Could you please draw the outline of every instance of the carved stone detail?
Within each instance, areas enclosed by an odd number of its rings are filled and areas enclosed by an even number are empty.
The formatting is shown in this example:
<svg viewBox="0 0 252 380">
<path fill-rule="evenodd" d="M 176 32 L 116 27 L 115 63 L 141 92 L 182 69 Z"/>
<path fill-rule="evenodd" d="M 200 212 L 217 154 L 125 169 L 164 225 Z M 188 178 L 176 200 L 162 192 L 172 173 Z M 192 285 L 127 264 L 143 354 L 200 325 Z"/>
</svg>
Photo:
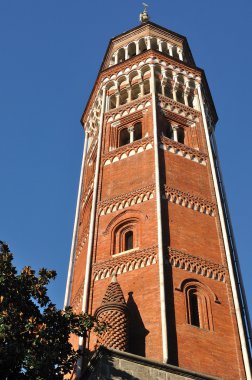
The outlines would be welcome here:
<svg viewBox="0 0 252 380">
<path fill-rule="evenodd" d="M 116 197 L 99 202 L 99 214 L 101 215 L 105 215 L 116 211 L 121 210 L 127 207 L 147 201 L 154 198 L 154 193 L 155 185 L 153 184 L 148 186 L 147 186 Z"/>
<path fill-rule="evenodd" d="M 163 109 L 167 110 L 185 117 L 187 119 L 194 121 L 199 121 L 199 118 L 201 114 L 200 112 L 194 109 L 174 100 L 169 98 L 162 95 L 158 95 L 159 102 L 159 106 Z"/>
<path fill-rule="evenodd" d="M 103 160 L 104 166 L 105 166 L 118 161 L 142 152 L 153 148 L 153 138 L 151 137 L 147 137 L 142 139 L 118 148 L 104 155 Z"/>
<path fill-rule="evenodd" d="M 208 215 L 213 216 L 215 215 L 216 204 L 207 200 L 194 195 L 187 192 L 183 192 L 177 189 L 169 187 L 166 185 L 164 185 L 165 195 L 164 193 L 164 198 L 168 200 L 170 202 L 175 203 L 177 204 Z"/>
<path fill-rule="evenodd" d="M 175 141 L 166 137 L 162 136 L 161 138 L 161 142 L 160 147 L 162 149 L 178 155 L 185 158 L 203 165 L 205 166 L 207 161 L 208 156 L 204 153 L 192 148 L 188 147 L 185 145 Z"/>
<path fill-rule="evenodd" d="M 95 281 L 110 277 L 115 274 L 117 275 L 148 266 L 154 264 L 156 264 L 157 260 L 157 246 L 153 246 L 148 248 L 140 250 L 136 250 L 130 253 L 126 253 L 103 262 L 93 264 L 93 273 Z"/>
<path fill-rule="evenodd" d="M 170 247 L 168 249 L 169 260 L 170 264 L 176 267 L 190 272 L 195 273 L 214 280 L 225 282 L 226 273 L 226 269 L 223 265 L 207 260 L 201 258 L 178 250 Z"/>
</svg>

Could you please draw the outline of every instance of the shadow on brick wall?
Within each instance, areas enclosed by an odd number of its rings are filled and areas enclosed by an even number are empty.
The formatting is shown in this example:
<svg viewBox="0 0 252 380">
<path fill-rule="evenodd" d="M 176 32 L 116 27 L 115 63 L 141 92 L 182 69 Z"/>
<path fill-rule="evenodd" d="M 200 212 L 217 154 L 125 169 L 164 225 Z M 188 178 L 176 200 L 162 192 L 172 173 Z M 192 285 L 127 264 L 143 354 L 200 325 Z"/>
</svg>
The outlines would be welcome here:
<svg viewBox="0 0 252 380">
<path fill-rule="evenodd" d="M 133 296 L 133 292 L 129 292 L 128 295 L 127 305 L 129 312 L 129 351 L 130 353 L 145 357 L 145 344 L 146 336 L 150 333 L 145 327 L 138 308 L 137 304 L 136 304 Z"/>
</svg>

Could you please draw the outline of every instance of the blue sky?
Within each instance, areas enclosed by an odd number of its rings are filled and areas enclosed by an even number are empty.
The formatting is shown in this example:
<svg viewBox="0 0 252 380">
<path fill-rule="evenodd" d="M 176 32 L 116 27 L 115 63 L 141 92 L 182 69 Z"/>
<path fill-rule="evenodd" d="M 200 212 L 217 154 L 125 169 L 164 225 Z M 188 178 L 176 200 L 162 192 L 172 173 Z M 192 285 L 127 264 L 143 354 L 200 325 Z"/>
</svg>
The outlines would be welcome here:
<svg viewBox="0 0 252 380">
<path fill-rule="evenodd" d="M 0 171 L 0 239 L 7 241 L 15 255 L 15 264 L 20 268 L 28 264 L 37 269 L 43 266 L 57 270 L 59 276 L 50 288 L 51 299 L 61 308 L 63 303 L 78 184 L 83 142 L 83 133 L 79 120 L 95 79 L 110 38 L 138 25 L 138 15 L 142 8 L 141 1 L 86 1 L 46 0 L 42 1 L 26 0 L 0 0 L 0 136 L 1 148 Z M 251 167 L 251 148 L 252 132 L 250 119 L 252 76 L 250 72 L 252 65 L 251 39 L 252 25 L 252 2 L 242 0 L 182 1 L 151 0 L 149 10 L 152 21 L 179 33 L 187 36 L 196 64 L 205 70 L 219 117 L 216 133 L 224 177 L 246 291 L 251 315 L 252 311 L 252 292 L 251 223 L 252 205 L 250 197 L 252 188 Z"/>
</svg>

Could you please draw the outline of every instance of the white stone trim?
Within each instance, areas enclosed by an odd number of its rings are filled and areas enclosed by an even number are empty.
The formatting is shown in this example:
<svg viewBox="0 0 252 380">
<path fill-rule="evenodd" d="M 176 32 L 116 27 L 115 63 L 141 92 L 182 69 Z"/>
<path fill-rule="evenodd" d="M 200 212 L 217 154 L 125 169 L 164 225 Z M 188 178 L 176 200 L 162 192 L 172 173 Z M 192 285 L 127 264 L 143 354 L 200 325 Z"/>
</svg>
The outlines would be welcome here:
<svg viewBox="0 0 252 380">
<path fill-rule="evenodd" d="M 80 206 L 80 202 L 82 190 L 83 174 L 84 174 L 85 162 L 87 152 L 88 140 L 88 134 L 86 133 L 85 135 L 83 152 L 82 163 L 81 167 L 79 184 L 77 200 L 75 216 L 73 233 L 72 238 L 71 250 L 69 263 L 69 267 L 68 271 L 66 289 L 64 303 L 64 308 L 70 304 L 71 291 L 73 276 L 73 267 L 75 259 L 76 244 L 77 236 L 77 229 L 79 217 Z"/>
<path fill-rule="evenodd" d="M 157 215 L 158 233 L 158 258 L 159 272 L 160 294 L 161 319 L 162 333 L 163 362 L 166 363 L 168 362 L 168 345 L 167 324 L 165 294 L 164 267 L 164 256 L 162 234 L 161 202 L 160 176 L 159 171 L 159 146 L 158 139 L 157 116 L 156 114 L 157 110 L 156 92 L 155 83 L 155 76 L 154 65 L 150 65 L 151 72 L 150 89 L 152 96 L 153 123 L 154 146 L 155 164 L 155 172 L 156 194 Z"/>
<path fill-rule="evenodd" d="M 239 300 L 236 287 L 236 283 L 232 261 L 227 234 L 224 215 L 221 200 L 215 168 L 211 145 L 210 140 L 208 126 L 204 106 L 200 85 L 198 87 L 199 101 L 202 114 L 203 122 L 205 133 L 208 150 L 209 158 L 214 185 L 215 192 L 220 219 L 221 226 L 228 267 L 230 277 L 231 287 L 233 298 L 239 333 L 241 346 L 245 369 L 247 380 L 251 380 L 250 358 L 247 349 L 245 336 L 241 314 Z"/>
</svg>

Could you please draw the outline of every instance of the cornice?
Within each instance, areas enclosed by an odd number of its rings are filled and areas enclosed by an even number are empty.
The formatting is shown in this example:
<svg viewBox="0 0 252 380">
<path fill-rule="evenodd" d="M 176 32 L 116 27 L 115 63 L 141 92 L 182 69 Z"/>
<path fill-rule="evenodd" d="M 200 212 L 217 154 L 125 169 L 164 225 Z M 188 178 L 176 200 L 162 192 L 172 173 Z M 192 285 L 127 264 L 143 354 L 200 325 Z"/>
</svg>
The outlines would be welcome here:
<svg viewBox="0 0 252 380">
<path fill-rule="evenodd" d="M 174 203 L 179 205 L 202 213 L 211 216 L 215 216 L 216 204 L 206 199 L 197 196 L 188 192 L 183 192 L 177 189 L 164 185 L 164 198 L 168 200 L 169 202 Z"/>
<path fill-rule="evenodd" d="M 108 199 L 101 201 L 98 203 L 99 209 L 99 214 L 102 215 L 106 215 L 113 212 L 147 201 L 154 198 L 155 184 L 150 184 L 150 185 L 143 187 L 121 195 Z"/>
<path fill-rule="evenodd" d="M 206 166 L 208 159 L 208 155 L 195 149 L 189 147 L 185 145 L 168 138 L 164 136 L 162 136 L 160 140 L 161 140 L 159 147 L 164 150 L 190 160 L 196 163 Z"/>
<path fill-rule="evenodd" d="M 142 139 L 118 148 L 104 155 L 103 154 L 102 161 L 104 166 L 106 166 L 123 159 L 125 159 L 136 154 L 141 153 L 145 151 L 153 148 L 153 137 L 146 137 Z"/>
</svg>

